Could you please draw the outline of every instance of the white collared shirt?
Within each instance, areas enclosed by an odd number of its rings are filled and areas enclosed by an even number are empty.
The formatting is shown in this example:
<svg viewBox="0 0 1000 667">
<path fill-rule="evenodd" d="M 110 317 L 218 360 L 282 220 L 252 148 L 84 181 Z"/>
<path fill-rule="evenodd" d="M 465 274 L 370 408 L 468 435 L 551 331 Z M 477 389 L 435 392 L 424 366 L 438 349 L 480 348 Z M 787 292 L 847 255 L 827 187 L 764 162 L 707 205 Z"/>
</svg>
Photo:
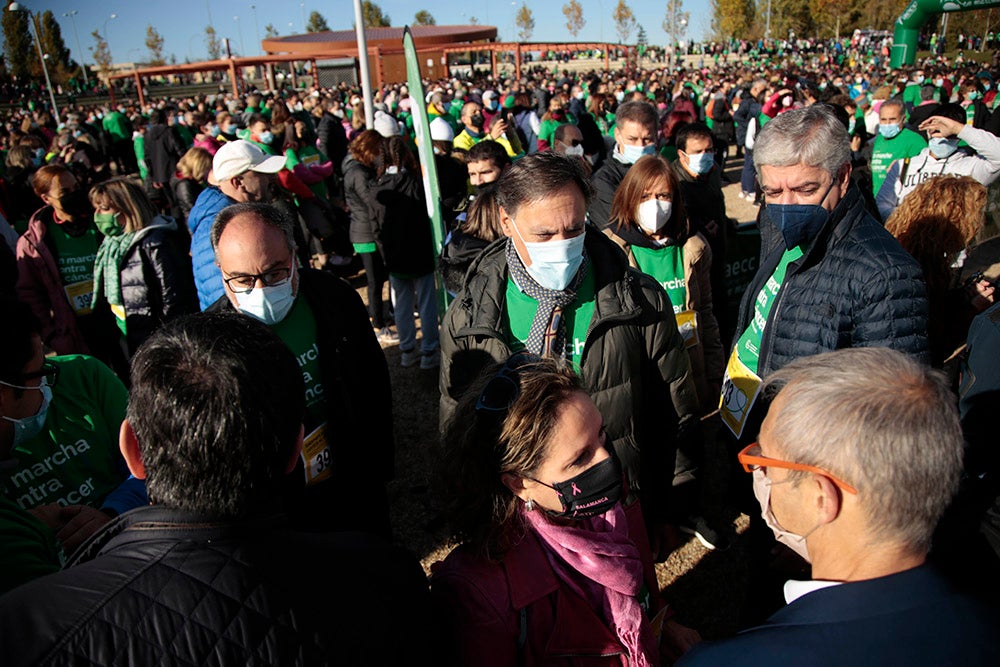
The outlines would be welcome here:
<svg viewBox="0 0 1000 667">
<path fill-rule="evenodd" d="M 784 585 L 784 596 L 787 604 L 790 604 L 800 598 L 812 592 L 826 588 L 839 585 L 844 582 L 834 581 L 808 580 L 810 581 L 788 580 Z"/>
</svg>

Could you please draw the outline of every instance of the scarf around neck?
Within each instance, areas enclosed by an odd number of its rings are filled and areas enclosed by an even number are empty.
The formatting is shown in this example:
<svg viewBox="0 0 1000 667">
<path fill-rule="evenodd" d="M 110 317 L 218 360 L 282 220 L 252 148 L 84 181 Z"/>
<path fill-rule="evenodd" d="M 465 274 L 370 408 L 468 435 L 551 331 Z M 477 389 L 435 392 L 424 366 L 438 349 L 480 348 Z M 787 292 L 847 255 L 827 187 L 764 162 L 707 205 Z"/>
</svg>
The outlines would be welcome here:
<svg viewBox="0 0 1000 667">
<path fill-rule="evenodd" d="M 589 269 L 589 260 L 585 249 L 582 263 L 575 276 L 565 290 L 559 291 L 547 289 L 536 282 L 529 274 L 515 248 L 513 239 L 508 238 L 505 250 L 508 267 L 512 278 L 520 289 L 539 304 L 530 328 L 526 346 L 529 351 L 540 356 L 550 356 L 563 359 L 567 358 L 567 340 L 565 323 L 563 316 L 565 307 L 573 303 L 576 299 L 578 291 Z"/>
<path fill-rule="evenodd" d="M 133 244 L 150 231 L 159 228 L 171 230 L 177 229 L 176 224 L 172 218 L 157 216 L 150 225 L 132 233 L 125 233 L 115 236 L 106 236 L 98 248 L 94 266 L 94 298 L 95 302 L 103 298 L 111 305 L 124 306 L 121 285 L 121 271 L 122 265 Z"/>
<path fill-rule="evenodd" d="M 571 525 L 559 525 L 548 520 L 541 511 L 522 510 L 526 524 L 540 540 L 549 562 L 559 579 L 592 605 L 616 635 L 629 654 L 629 664 L 646 667 L 658 664 L 658 645 L 638 600 L 643 584 L 643 567 L 638 547 L 629 537 L 625 512 L 620 503 L 604 514 L 583 520 Z"/>
</svg>

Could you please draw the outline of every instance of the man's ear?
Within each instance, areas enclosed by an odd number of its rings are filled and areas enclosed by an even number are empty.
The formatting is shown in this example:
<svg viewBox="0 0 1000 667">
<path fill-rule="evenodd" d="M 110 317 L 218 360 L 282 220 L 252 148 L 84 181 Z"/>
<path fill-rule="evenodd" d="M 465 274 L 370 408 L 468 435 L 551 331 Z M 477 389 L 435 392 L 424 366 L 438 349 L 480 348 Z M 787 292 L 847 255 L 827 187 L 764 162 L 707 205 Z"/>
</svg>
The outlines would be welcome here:
<svg viewBox="0 0 1000 667">
<path fill-rule="evenodd" d="M 292 452 L 288 462 L 287 461 L 285 472 L 287 474 L 291 473 L 297 465 L 302 450 L 304 439 L 304 425 L 300 425 L 300 429 Z"/>
<path fill-rule="evenodd" d="M 505 209 L 501 206 L 499 207 L 500 215 L 500 222 L 501 228 L 504 234 L 509 237 L 513 237 L 514 235 L 511 219 Z"/>
<path fill-rule="evenodd" d="M 841 490 L 834 482 L 824 475 L 814 474 L 811 481 L 816 487 L 817 492 L 816 499 L 817 521 L 821 524 L 831 523 L 838 518 L 842 508 L 842 501 Z"/>
<path fill-rule="evenodd" d="M 138 479 L 146 479 L 146 473 L 144 465 L 142 461 L 140 449 L 133 429 L 129 421 L 124 419 L 120 428 L 119 439 L 120 449 L 127 466 L 134 477 Z"/>
<path fill-rule="evenodd" d="M 843 198 L 846 194 L 850 185 L 852 170 L 852 166 L 849 162 L 842 166 L 842 171 L 839 175 L 838 181 L 838 186 L 840 189 L 840 197 Z"/>
</svg>

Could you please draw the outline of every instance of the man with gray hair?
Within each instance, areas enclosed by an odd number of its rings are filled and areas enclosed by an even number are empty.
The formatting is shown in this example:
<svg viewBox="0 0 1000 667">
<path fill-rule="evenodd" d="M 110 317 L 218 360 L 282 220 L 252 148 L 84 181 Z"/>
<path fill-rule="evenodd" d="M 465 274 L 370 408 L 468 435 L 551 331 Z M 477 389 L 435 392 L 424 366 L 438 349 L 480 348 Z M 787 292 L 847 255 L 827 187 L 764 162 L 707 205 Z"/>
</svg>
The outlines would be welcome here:
<svg viewBox="0 0 1000 667">
<path fill-rule="evenodd" d="M 739 452 L 739 461 L 751 475 L 762 517 L 778 539 L 812 563 L 812 581 L 788 581 L 783 588 L 787 605 L 763 624 L 727 641 L 698 645 L 679 663 L 687 667 L 706 665 L 970 665 L 1000 664 L 1000 637 L 995 613 L 954 592 L 926 561 L 934 529 L 958 488 L 962 468 L 963 438 L 955 403 L 944 377 L 898 352 L 886 349 L 856 349 L 835 351 L 795 361 L 767 378 L 763 392 L 775 395 L 757 441 Z"/>
<path fill-rule="evenodd" d="M 928 360 L 926 287 L 918 264 L 865 209 L 861 193 L 851 180 L 851 152 L 847 130 L 828 106 L 816 105 L 782 113 L 763 127 L 754 147 L 754 160 L 766 205 L 760 219 L 762 245 L 758 272 L 743 297 L 735 332 L 737 338 L 727 368 L 720 405 L 722 419 L 738 438 L 742 435 L 761 384 L 761 379 L 798 358 L 842 348 L 859 347 L 890 347 L 913 355 L 920 361 Z"/>
</svg>

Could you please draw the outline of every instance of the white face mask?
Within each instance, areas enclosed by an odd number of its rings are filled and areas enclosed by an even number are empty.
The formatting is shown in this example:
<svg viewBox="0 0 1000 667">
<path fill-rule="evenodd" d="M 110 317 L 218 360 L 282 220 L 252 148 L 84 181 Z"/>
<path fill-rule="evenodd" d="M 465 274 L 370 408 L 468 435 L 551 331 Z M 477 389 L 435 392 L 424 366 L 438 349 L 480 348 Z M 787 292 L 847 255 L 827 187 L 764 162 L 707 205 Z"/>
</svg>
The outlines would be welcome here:
<svg viewBox="0 0 1000 667">
<path fill-rule="evenodd" d="M 295 298 L 292 286 L 293 271 L 292 275 L 284 281 L 275 285 L 256 288 L 247 293 L 234 292 L 239 311 L 270 326 L 281 322 L 287 315 L 294 304 Z"/>
<path fill-rule="evenodd" d="M 784 530 L 777 521 L 772 512 L 770 502 L 771 482 L 762 470 L 753 470 L 753 490 L 761 508 L 761 515 L 768 527 L 772 529 L 777 541 L 787 546 L 807 562 L 811 563 L 807 547 L 806 538 L 820 526 L 818 525 L 803 535 L 798 535 Z"/>
<path fill-rule="evenodd" d="M 584 150 L 582 145 L 575 146 L 570 146 L 566 147 L 564 151 L 564 155 L 574 157 L 582 157 L 584 154 Z"/>
<path fill-rule="evenodd" d="M 660 201 L 654 197 L 639 204 L 637 212 L 637 222 L 641 229 L 649 235 L 658 231 L 665 225 L 671 214 L 672 210 L 672 202 L 668 201 Z"/>
<path fill-rule="evenodd" d="M 576 275 L 582 263 L 585 233 L 581 233 L 573 238 L 540 242 L 525 242 L 513 219 L 511 219 L 511 225 L 527 250 L 531 264 L 524 267 L 528 273 L 538 284 L 547 289 L 555 291 L 564 291 Z"/>
</svg>

